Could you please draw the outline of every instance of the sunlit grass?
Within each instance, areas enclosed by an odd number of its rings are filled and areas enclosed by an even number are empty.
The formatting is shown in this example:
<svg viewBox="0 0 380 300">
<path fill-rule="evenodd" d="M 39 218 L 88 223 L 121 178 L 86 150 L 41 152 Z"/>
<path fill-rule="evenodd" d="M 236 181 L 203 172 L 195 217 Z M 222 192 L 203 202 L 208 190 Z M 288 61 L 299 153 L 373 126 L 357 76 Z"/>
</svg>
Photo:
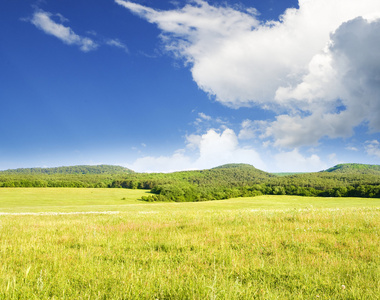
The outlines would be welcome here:
<svg viewBox="0 0 380 300">
<path fill-rule="evenodd" d="M 144 203 L 136 199 L 122 200 L 119 194 L 115 194 L 106 201 L 131 201 L 119 207 L 117 214 L 61 215 L 0 215 L 0 299 L 221 299 L 380 299 L 380 205 L 378 199 L 331 199 L 271 196 L 199 203 Z M 69 211 L 65 205 L 72 200 L 61 196 L 63 211 Z M 43 211 L 44 206 L 40 205 L 36 196 L 34 203 L 37 211 Z M 73 203 L 71 208 L 87 210 L 91 205 L 77 206 Z M 59 205 L 47 205 L 48 211 L 59 210 Z M 19 208 L 14 202 L 13 213 Z M 21 202 L 20 207 L 25 211 L 26 207 Z M 99 196 L 97 205 L 102 205 Z"/>
<path fill-rule="evenodd" d="M 143 203 L 137 200 L 150 191 L 145 190 L 108 189 L 82 188 L 0 188 L 0 212 L 24 212 L 59 211 L 63 212 L 74 211 L 91 211 L 118 210 L 118 206 L 124 206 L 130 204 Z"/>
<path fill-rule="evenodd" d="M 261 196 L 250 198 L 240 198 L 216 201 L 209 201 L 197 203 L 149 203 L 138 200 L 143 196 L 149 194 L 148 190 L 85 188 L 0 188 L 0 212 L 12 213 L 31 212 L 63 212 L 108 211 L 129 211 L 134 210 L 139 211 L 142 209 L 150 211 L 170 211 L 178 209 L 182 210 L 215 209 L 221 210 L 252 209 L 290 209 L 335 208 L 364 207 L 380 207 L 380 199 L 360 198 L 325 198 L 293 196 Z"/>
</svg>

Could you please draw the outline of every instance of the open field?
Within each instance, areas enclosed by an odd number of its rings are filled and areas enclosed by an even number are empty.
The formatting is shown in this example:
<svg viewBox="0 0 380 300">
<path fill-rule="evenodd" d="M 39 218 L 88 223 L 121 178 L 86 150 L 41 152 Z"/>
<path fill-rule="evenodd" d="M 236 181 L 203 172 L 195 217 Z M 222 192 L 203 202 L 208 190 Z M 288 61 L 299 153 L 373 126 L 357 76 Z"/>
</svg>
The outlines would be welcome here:
<svg viewBox="0 0 380 300">
<path fill-rule="evenodd" d="M 0 189 L 0 212 L 12 213 L 23 212 L 91 212 L 113 211 L 113 214 L 17 215 L 0 215 L 0 299 L 228 299 L 380 299 L 380 199 L 336 198 L 314 198 L 287 196 L 266 196 L 197 203 L 145 203 L 137 200 L 143 191 L 115 189 Z"/>
<path fill-rule="evenodd" d="M 289 196 L 269 196 L 267 195 L 250 198 L 240 198 L 216 201 L 208 201 L 196 203 L 176 203 L 172 202 L 158 203 L 149 203 L 139 200 L 142 196 L 151 194 L 147 190 L 129 189 L 79 188 L 0 188 L 0 213 L 57 212 L 122 211 L 172 211 L 178 208 L 180 211 L 189 210 L 191 211 L 195 210 L 214 209 L 220 210 L 259 209 L 287 209 L 338 208 L 380 207 L 380 199 L 376 198 L 332 198 Z"/>
<path fill-rule="evenodd" d="M 140 190 L 89 188 L 0 188 L 0 212 L 12 213 L 35 212 L 51 212 L 94 211 L 114 211 L 126 205 L 131 204 L 144 203 L 138 200 L 142 196 L 150 193 L 146 190 Z"/>
</svg>

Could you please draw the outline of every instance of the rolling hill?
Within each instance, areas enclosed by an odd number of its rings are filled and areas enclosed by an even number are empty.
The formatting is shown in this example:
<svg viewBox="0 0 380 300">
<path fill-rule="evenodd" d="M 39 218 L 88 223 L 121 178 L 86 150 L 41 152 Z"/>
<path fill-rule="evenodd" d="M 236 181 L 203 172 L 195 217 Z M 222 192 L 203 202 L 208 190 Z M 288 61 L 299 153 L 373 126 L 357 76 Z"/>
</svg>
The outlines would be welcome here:
<svg viewBox="0 0 380 300">
<path fill-rule="evenodd" d="M 202 201 L 261 195 L 289 195 L 342 197 L 380 197 L 380 166 L 376 165 L 352 164 L 341 164 L 321 172 L 292 174 L 280 176 L 265 172 L 247 164 L 227 164 L 210 169 L 174 172 L 170 173 L 138 173 L 120 166 L 101 165 L 95 166 L 74 166 L 51 168 L 37 168 L 8 170 L 0 172 L 0 187 L 69 187 L 150 189 L 154 195 L 146 197 L 145 201 Z"/>
<path fill-rule="evenodd" d="M 335 166 L 324 171 L 323 172 L 335 173 L 339 173 L 364 174 L 375 174 L 380 175 L 380 165 L 361 164 L 355 163 L 347 163 L 345 164 L 339 164 Z"/>
<path fill-rule="evenodd" d="M 29 174 L 27 175 L 34 174 L 36 175 L 41 174 L 130 174 L 135 172 L 125 167 L 110 165 L 78 165 L 76 166 L 67 166 L 48 168 L 21 168 L 2 171 L 0 173 L 17 174 Z"/>
</svg>

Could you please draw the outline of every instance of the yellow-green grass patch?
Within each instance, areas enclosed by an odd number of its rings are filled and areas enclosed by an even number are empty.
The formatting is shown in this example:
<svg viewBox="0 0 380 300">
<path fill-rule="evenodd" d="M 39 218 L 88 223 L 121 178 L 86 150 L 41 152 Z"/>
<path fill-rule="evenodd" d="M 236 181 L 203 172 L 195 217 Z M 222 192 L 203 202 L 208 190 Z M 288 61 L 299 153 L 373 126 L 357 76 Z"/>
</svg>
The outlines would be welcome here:
<svg viewBox="0 0 380 300">
<path fill-rule="evenodd" d="M 333 198 L 269 195 L 254 197 L 190 203 L 148 203 L 140 200 L 142 196 L 149 194 L 148 190 L 125 189 L 83 188 L 0 188 L 0 213 L 52 212 L 127 211 L 138 211 L 143 210 L 147 211 L 200 210 L 208 210 L 212 209 L 225 210 L 248 209 L 297 209 L 332 208 L 369 207 L 380 207 L 380 199 L 374 198 Z"/>
<path fill-rule="evenodd" d="M 212 207 L 204 203 L 157 204 L 129 205 L 135 209 L 111 215 L 42 215 L 32 216 L 6 215 L 0 216 L 0 299 L 377 299 L 380 292 L 380 209 L 376 207 L 347 207 L 293 208 L 294 203 L 281 208 L 259 209 L 249 205 L 256 197 L 242 202 L 230 210 L 231 201 L 214 202 Z M 273 204 L 279 199 L 279 207 L 284 198 L 265 198 Z"/>
<path fill-rule="evenodd" d="M 138 199 L 150 192 L 146 190 L 124 189 L 85 188 L 0 188 L 0 212 L 46 212 L 93 211 L 103 211 L 108 210 L 112 211 L 119 210 L 119 206 L 123 207 L 124 205 L 142 203 Z"/>
</svg>

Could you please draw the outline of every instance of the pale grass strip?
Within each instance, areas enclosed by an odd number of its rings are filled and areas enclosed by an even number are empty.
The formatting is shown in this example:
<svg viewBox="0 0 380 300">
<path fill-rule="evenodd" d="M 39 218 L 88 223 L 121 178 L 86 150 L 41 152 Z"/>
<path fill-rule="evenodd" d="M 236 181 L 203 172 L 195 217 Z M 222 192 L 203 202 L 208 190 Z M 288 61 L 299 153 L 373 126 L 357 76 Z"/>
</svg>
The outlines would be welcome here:
<svg viewBox="0 0 380 300">
<path fill-rule="evenodd" d="M 316 212 L 321 211 L 319 212 L 328 211 L 332 212 L 337 211 L 379 211 L 380 209 L 379 207 L 351 207 L 331 208 L 321 207 L 313 208 L 315 207 L 311 207 L 309 208 L 294 208 L 274 209 L 243 209 L 243 211 L 250 212 L 282 212 L 286 213 L 291 212 Z M 232 211 L 234 210 L 229 210 Z"/>
<path fill-rule="evenodd" d="M 332 208 L 295 208 L 273 209 L 261 209 L 263 208 L 255 209 L 248 209 L 220 210 L 204 210 L 204 212 L 214 213 L 217 212 L 223 213 L 238 212 L 238 211 L 243 212 L 269 213 L 278 213 L 301 212 L 305 212 L 340 211 L 380 211 L 380 207 L 354 207 Z M 0 212 L 0 216 L 25 216 L 32 215 L 41 216 L 45 215 L 49 216 L 60 215 L 76 215 L 99 214 L 108 215 L 124 213 L 129 213 L 125 211 L 89 211 L 87 212 L 30 212 L 14 213 Z M 140 211 L 136 213 L 143 214 L 153 214 L 160 213 L 157 211 Z"/>
<path fill-rule="evenodd" d="M 5 215 L 16 215 L 14 216 L 21 215 L 19 216 L 28 215 L 39 215 L 37 216 L 44 215 L 76 215 L 95 214 L 118 214 L 121 212 L 117 211 L 102 211 L 98 212 L 94 211 L 91 211 L 87 212 L 35 212 L 13 213 L 0 212 L 0 216 Z"/>
</svg>

